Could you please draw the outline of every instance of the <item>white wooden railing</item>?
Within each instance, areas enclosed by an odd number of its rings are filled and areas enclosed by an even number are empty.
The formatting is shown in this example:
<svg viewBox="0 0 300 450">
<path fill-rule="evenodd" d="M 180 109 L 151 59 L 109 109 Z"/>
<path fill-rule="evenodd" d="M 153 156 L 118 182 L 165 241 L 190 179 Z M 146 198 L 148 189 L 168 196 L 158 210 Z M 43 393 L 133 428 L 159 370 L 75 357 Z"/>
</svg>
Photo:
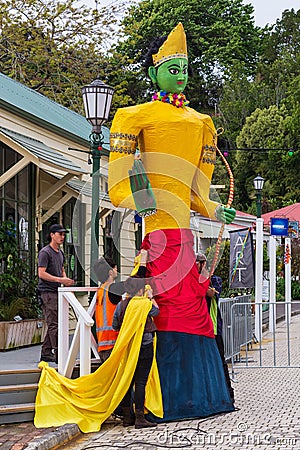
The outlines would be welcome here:
<svg viewBox="0 0 300 450">
<path fill-rule="evenodd" d="M 94 323 L 93 316 L 96 304 L 97 287 L 76 287 L 72 288 L 68 287 L 60 287 L 58 290 L 58 372 L 63 375 L 70 378 L 72 374 L 79 351 L 80 376 L 89 374 L 91 371 L 91 349 L 96 359 L 100 359 L 97 349 L 97 344 L 91 330 Z M 95 292 L 87 311 L 81 304 L 74 294 L 77 292 Z M 69 320 L 70 318 L 69 311 L 70 306 L 73 310 L 77 319 L 77 323 L 71 344 L 69 337 Z"/>
</svg>

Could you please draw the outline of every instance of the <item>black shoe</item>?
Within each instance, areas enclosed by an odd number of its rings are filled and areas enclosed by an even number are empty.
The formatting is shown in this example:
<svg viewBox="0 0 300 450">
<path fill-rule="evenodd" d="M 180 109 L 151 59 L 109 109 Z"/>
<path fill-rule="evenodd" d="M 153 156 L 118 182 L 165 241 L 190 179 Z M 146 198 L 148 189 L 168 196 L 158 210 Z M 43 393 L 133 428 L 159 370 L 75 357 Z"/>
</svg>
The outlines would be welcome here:
<svg viewBox="0 0 300 450">
<path fill-rule="evenodd" d="M 49 355 L 41 355 L 40 361 L 50 362 L 54 362 L 57 363 L 55 355 L 51 354 L 47 354 Z"/>
</svg>

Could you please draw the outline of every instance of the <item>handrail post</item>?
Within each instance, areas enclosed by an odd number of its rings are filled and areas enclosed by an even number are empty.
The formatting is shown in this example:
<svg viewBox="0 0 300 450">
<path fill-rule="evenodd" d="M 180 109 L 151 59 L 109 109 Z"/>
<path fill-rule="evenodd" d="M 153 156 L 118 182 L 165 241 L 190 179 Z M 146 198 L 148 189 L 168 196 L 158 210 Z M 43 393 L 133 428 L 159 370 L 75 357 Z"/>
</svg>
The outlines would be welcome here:
<svg viewBox="0 0 300 450">
<path fill-rule="evenodd" d="M 63 373 L 63 369 L 66 363 L 68 353 L 69 333 L 69 305 L 68 301 L 64 298 L 64 292 L 61 292 L 61 288 L 58 288 L 58 371 L 61 375 Z"/>
<path fill-rule="evenodd" d="M 81 317 L 79 317 L 80 329 L 80 376 L 89 374 L 90 373 L 91 361 L 91 349 L 90 328 L 84 322 Z"/>
<path fill-rule="evenodd" d="M 91 370 L 91 347 L 94 354 L 97 355 L 97 347 L 91 332 L 91 328 L 94 322 L 92 317 L 95 307 L 96 295 L 94 295 L 94 300 L 92 305 L 90 305 L 87 312 L 75 296 L 75 292 L 97 292 L 97 288 L 74 287 L 70 288 L 63 287 L 58 289 L 58 372 L 65 376 L 70 377 L 73 371 L 78 350 L 80 354 L 80 376 L 89 374 Z M 77 317 L 78 322 L 75 331 L 71 345 L 69 345 L 69 306 L 71 305 Z"/>
</svg>

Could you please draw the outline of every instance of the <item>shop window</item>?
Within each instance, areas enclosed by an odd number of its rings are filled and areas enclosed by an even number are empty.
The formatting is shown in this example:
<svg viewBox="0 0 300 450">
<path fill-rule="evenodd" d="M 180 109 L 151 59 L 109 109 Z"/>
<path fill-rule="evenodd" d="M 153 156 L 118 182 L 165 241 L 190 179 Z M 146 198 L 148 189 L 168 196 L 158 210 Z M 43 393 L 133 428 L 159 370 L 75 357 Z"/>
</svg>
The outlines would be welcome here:
<svg viewBox="0 0 300 450">
<path fill-rule="evenodd" d="M 22 156 L 1 142 L 0 143 L 0 172 L 1 176 L 4 173 L 17 163 L 22 157 Z"/>
<path fill-rule="evenodd" d="M 85 205 L 81 203 L 79 199 L 72 198 L 63 206 L 63 223 L 66 229 L 69 231 L 66 236 L 64 246 L 66 261 L 66 272 L 67 276 L 75 280 L 77 286 L 85 286 L 85 269 L 84 271 L 85 263 L 85 229 L 86 225 L 85 220 Z"/>
<path fill-rule="evenodd" d="M 9 221 L 14 224 L 19 245 L 19 256 L 28 262 L 30 269 L 30 276 L 32 280 L 35 278 L 35 199 L 36 192 L 35 185 L 35 165 L 29 164 L 16 175 L 7 181 L 0 189 L 0 222 Z M 0 161 L 1 173 L 4 173 L 12 167 L 15 163 L 22 158 L 19 154 L 2 143 L 0 143 Z"/>
</svg>

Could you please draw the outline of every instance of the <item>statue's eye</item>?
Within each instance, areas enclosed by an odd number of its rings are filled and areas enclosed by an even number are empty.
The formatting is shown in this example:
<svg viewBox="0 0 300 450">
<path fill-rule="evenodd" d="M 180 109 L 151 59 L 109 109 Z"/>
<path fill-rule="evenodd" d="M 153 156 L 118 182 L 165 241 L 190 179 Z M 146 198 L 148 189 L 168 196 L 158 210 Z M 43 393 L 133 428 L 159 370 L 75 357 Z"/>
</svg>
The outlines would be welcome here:
<svg viewBox="0 0 300 450">
<path fill-rule="evenodd" d="M 179 70 L 174 68 L 170 68 L 169 71 L 172 75 L 177 75 L 179 72 Z"/>
<path fill-rule="evenodd" d="M 184 68 L 182 71 L 182 72 L 185 76 L 187 73 L 187 68 Z"/>
</svg>

